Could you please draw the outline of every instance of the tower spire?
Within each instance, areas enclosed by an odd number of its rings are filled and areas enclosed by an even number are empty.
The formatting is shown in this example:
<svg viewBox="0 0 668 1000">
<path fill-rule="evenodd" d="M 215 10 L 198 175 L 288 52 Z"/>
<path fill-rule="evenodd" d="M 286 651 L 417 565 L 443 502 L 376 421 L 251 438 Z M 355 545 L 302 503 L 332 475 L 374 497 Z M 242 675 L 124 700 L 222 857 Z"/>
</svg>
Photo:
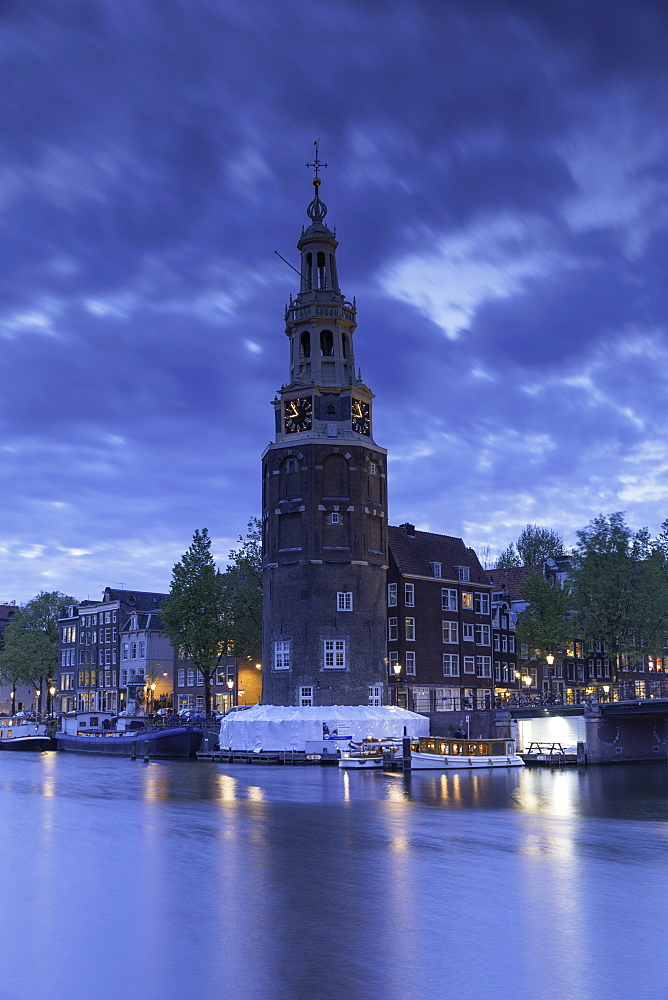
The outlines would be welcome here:
<svg viewBox="0 0 668 1000">
<path fill-rule="evenodd" d="M 315 150 L 314 161 L 305 165 L 309 168 L 313 168 L 314 172 L 313 184 L 315 189 L 315 195 L 307 209 L 307 213 L 310 219 L 314 222 L 322 222 L 327 214 L 327 206 L 321 200 L 319 196 L 319 188 L 321 181 L 319 174 L 320 169 L 328 167 L 328 163 L 324 163 L 319 160 L 319 145 L 320 139 L 314 141 Z"/>
</svg>

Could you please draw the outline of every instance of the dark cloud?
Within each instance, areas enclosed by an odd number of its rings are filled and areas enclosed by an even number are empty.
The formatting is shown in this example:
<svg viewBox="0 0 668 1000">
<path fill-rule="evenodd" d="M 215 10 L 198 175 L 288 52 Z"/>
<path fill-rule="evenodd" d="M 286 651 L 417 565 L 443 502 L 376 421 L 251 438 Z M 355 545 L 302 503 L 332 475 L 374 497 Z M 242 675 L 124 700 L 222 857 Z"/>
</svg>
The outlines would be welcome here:
<svg viewBox="0 0 668 1000">
<path fill-rule="evenodd" d="M 550 519 L 566 536 L 598 510 L 626 508 L 644 523 L 668 500 L 663 454 L 666 338 L 666 7 L 661 3 L 469 0 L 465 3 L 337 1 L 326 6 L 272 1 L 55 2 L 5 3 L 0 56 L 3 151 L 0 167 L 0 518 L 0 562 L 9 596 L 27 597 L 44 585 L 75 593 L 97 593 L 109 580 L 160 590 L 195 527 L 209 526 L 222 556 L 259 505 L 259 456 L 273 430 L 269 401 L 288 373 L 282 309 L 296 282 L 274 249 L 292 261 L 311 192 L 306 163 L 319 136 L 325 162 L 323 194 L 340 239 L 339 270 L 345 294 L 358 297 L 357 359 L 376 394 L 375 433 L 391 455 L 391 517 L 504 547 L 526 520 Z"/>
</svg>

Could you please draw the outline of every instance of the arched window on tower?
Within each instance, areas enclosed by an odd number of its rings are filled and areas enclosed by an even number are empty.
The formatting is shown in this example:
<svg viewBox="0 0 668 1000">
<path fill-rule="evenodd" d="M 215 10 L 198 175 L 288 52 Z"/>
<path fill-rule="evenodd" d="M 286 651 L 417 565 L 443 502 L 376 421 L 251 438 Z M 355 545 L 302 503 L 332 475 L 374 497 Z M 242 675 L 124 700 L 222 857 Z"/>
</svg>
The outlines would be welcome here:
<svg viewBox="0 0 668 1000">
<path fill-rule="evenodd" d="M 324 252 L 320 251 L 317 254 L 318 284 L 318 288 L 324 289 L 327 287 L 326 278 L 326 271 L 325 256 Z"/>
<path fill-rule="evenodd" d="M 310 252 L 306 254 L 306 272 L 305 276 L 306 286 L 306 290 L 310 290 L 312 288 L 313 276 L 313 266 L 312 255 Z"/>
<path fill-rule="evenodd" d="M 310 358 L 310 334 L 307 330 L 301 334 L 300 342 L 301 346 L 301 353 L 304 358 Z"/>
<path fill-rule="evenodd" d="M 320 335 L 321 351 L 322 356 L 333 356 L 333 335 L 331 330 L 323 330 Z"/>
<path fill-rule="evenodd" d="M 338 284 L 336 270 L 336 264 L 335 259 L 333 254 L 330 254 L 329 257 L 330 280 L 333 288 L 337 288 Z"/>
<path fill-rule="evenodd" d="M 342 336 L 342 352 L 344 358 L 348 358 L 349 354 L 349 342 L 347 334 L 343 333 Z"/>
</svg>

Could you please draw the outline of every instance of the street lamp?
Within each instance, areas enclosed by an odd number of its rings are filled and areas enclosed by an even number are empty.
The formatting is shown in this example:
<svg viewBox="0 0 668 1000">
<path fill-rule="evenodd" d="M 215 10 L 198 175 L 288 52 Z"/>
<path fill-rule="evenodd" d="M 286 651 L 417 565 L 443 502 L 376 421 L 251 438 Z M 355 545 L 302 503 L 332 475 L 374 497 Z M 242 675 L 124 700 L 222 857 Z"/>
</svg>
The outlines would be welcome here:
<svg viewBox="0 0 668 1000">
<path fill-rule="evenodd" d="M 35 688 L 34 694 L 35 696 L 35 713 L 39 715 L 39 708 L 41 692 L 40 688 Z"/>
<path fill-rule="evenodd" d="M 50 697 L 50 703 L 47 709 L 47 714 L 53 714 L 53 700 L 56 693 L 56 686 L 51 685 L 48 690 Z"/>
<path fill-rule="evenodd" d="M 157 686 L 155 682 L 152 682 L 149 686 L 150 692 L 151 692 L 149 704 L 150 714 L 152 714 L 153 709 L 154 705 L 154 701 L 155 691 Z"/>
<path fill-rule="evenodd" d="M 228 677 L 227 681 L 227 685 L 230 692 L 230 696 L 231 706 L 229 707 L 234 707 L 234 698 L 233 691 L 235 684 L 234 677 Z"/>
</svg>

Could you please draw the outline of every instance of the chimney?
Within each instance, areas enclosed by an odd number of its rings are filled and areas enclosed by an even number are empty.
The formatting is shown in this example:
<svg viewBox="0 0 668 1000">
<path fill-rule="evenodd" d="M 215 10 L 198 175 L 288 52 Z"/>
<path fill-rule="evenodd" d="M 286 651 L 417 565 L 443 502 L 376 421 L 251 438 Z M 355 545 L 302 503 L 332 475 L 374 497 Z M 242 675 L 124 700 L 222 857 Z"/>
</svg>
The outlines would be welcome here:
<svg viewBox="0 0 668 1000">
<path fill-rule="evenodd" d="M 415 537 L 415 525 L 406 522 L 399 526 L 404 529 L 408 537 Z"/>
</svg>

